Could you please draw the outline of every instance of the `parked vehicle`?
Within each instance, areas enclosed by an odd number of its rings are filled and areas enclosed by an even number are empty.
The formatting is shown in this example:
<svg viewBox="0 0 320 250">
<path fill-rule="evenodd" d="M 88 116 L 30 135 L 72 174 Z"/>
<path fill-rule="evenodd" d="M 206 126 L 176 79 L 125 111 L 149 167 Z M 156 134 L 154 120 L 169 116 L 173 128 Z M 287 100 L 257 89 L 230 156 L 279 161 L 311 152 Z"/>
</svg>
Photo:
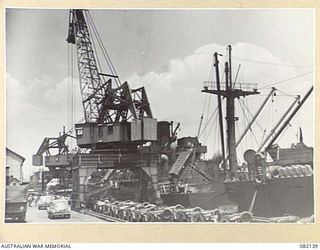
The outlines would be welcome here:
<svg viewBox="0 0 320 250">
<path fill-rule="evenodd" d="M 48 216 L 48 218 L 52 219 L 58 217 L 66 218 L 70 218 L 71 216 L 71 210 L 70 206 L 66 200 L 64 199 L 56 199 L 58 200 L 53 200 L 47 210 Z"/>
<path fill-rule="evenodd" d="M 43 195 L 45 196 L 40 196 L 40 198 L 38 202 L 38 208 L 39 210 L 48 208 L 50 205 L 53 198 L 51 197 L 53 196 L 47 195 Z"/>
<path fill-rule="evenodd" d="M 6 189 L 6 193 L 5 214 L 5 221 L 11 221 L 24 222 L 26 217 L 27 207 L 27 193 L 26 186 L 24 185 L 20 185 L 18 186 L 7 186 Z"/>
</svg>

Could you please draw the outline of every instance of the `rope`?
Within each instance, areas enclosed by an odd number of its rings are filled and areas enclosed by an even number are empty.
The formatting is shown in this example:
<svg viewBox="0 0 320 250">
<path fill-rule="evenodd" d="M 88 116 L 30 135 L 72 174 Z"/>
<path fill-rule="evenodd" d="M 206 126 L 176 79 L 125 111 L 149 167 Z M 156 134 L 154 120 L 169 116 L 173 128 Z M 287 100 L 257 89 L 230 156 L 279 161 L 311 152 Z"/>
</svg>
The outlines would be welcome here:
<svg viewBox="0 0 320 250">
<path fill-rule="evenodd" d="M 267 85 L 261 88 L 260 87 L 260 91 L 262 89 L 268 88 L 268 87 L 277 85 L 288 81 L 296 79 L 309 74 L 313 73 L 313 71 L 309 71 L 299 75 L 297 75 L 293 77 L 283 80 L 273 83 Z"/>
<path fill-rule="evenodd" d="M 107 51 L 105 47 L 94 23 L 90 13 L 88 11 L 87 14 L 88 20 L 90 20 L 90 24 L 91 24 L 95 34 L 98 42 L 102 51 L 104 57 L 109 67 L 112 74 L 118 76 L 118 74 L 117 74 L 113 64 Z M 115 78 L 115 81 L 117 82 L 118 88 L 121 84 L 121 82 L 119 76 L 118 78 Z"/>
<path fill-rule="evenodd" d="M 73 127 L 74 125 L 74 85 L 73 81 L 74 75 L 74 62 L 74 48 L 72 45 L 71 50 L 71 126 L 69 127 Z M 73 140 L 71 140 L 71 148 L 73 148 Z"/>
<path fill-rule="evenodd" d="M 207 134 L 210 135 L 212 129 L 214 125 L 214 123 L 212 123 L 209 129 Z M 206 144 L 208 139 L 209 139 L 209 136 L 206 136 L 204 140 L 204 144 Z"/>
<path fill-rule="evenodd" d="M 238 101 L 240 105 L 240 106 L 242 109 L 244 116 L 249 124 L 249 122 L 250 122 L 246 114 L 245 113 L 244 109 L 242 108 L 245 107 L 247 109 L 244 104 L 243 105 L 239 99 L 238 100 Z M 255 138 L 255 142 L 258 144 L 256 145 L 259 145 L 256 137 L 255 134 L 254 134 L 252 129 L 250 128 L 251 133 L 252 131 L 251 135 L 252 133 L 254 140 Z M 253 115 L 249 112 L 249 113 L 251 116 Z"/>
<path fill-rule="evenodd" d="M 89 22 L 91 22 L 89 18 L 88 21 L 88 30 L 92 35 L 92 31 L 95 35 L 96 36 L 95 32 L 92 28 L 92 24 Z M 101 66 L 100 61 L 98 56 L 95 57 L 95 58 L 97 62 L 98 66 L 98 71 L 101 71 L 102 67 Z M 97 54 L 97 50 L 94 42 L 92 40 L 93 51 L 94 49 L 95 54 Z M 105 82 L 104 76 L 99 76 L 102 77 Z M 94 37 L 92 36 L 91 36 L 92 38 Z"/>
<path fill-rule="evenodd" d="M 253 116 L 250 111 L 246 106 L 243 102 L 243 105 L 245 106 L 243 106 L 248 112 L 251 116 L 252 118 Z M 258 121 L 255 121 L 258 126 L 261 130 L 262 132 L 264 130 L 260 124 L 259 125 Z M 240 100 L 239 101 L 238 99 L 239 103 L 241 103 Z"/>
<path fill-rule="evenodd" d="M 298 65 L 288 64 L 283 64 L 279 63 L 269 62 L 254 60 L 246 58 L 239 57 L 235 56 L 233 56 L 233 57 L 241 60 L 250 62 L 260 64 L 268 65 L 281 66 L 286 67 L 303 68 L 309 68 L 309 69 L 313 67 L 307 66 Z"/>
<path fill-rule="evenodd" d="M 66 109 L 67 115 L 67 123 L 69 127 L 70 125 L 70 113 L 69 115 L 70 109 L 70 84 L 71 80 L 69 79 L 68 78 L 67 93 L 67 111 Z M 67 54 L 67 76 L 69 76 L 71 75 L 71 71 L 70 66 L 71 68 L 70 62 L 70 58 L 71 54 L 70 50 L 70 46 L 68 43 Z"/>
<path fill-rule="evenodd" d="M 209 198 L 203 201 L 202 201 L 195 206 L 199 206 L 211 200 L 213 200 L 220 197 L 221 196 L 227 193 L 226 191 L 224 192 L 223 192 L 215 196 Z"/>
<path fill-rule="evenodd" d="M 208 120 L 205 125 L 199 136 L 199 137 L 202 136 L 202 135 L 206 129 L 211 120 L 215 114 L 218 110 L 218 108 L 216 108 L 209 119 Z"/>
<path fill-rule="evenodd" d="M 292 95 L 285 92 L 281 90 L 278 89 L 276 90 L 284 95 L 279 95 L 278 92 L 276 96 L 280 96 L 293 97 L 294 100 L 297 96 L 298 95 Z"/>
</svg>

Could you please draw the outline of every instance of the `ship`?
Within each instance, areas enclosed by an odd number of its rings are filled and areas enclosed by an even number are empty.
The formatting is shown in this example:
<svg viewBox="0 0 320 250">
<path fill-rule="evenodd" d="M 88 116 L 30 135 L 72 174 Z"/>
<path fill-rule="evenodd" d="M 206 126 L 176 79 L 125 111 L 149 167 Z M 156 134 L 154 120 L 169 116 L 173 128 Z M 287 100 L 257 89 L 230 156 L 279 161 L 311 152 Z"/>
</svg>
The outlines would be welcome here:
<svg viewBox="0 0 320 250">
<path fill-rule="evenodd" d="M 188 207 L 199 206 L 204 209 L 211 209 L 234 206 L 235 211 L 249 211 L 256 216 L 267 217 L 276 217 L 291 215 L 306 217 L 314 214 L 313 154 L 313 148 L 305 145 L 303 141 L 302 131 L 300 127 L 300 140 L 287 148 L 282 148 L 278 145 L 274 144 L 276 140 L 282 133 L 313 91 L 312 86 L 302 100 L 296 99 L 263 142 L 257 151 L 248 148 L 244 153 L 244 164 L 240 167 L 237 162 L 237 147 L 263 108 L 267 100 L 274 95 L 275 88 L 273 88 L 247 127 L 237 141 L 235 135 L 235 123 L 237 119 L 234 114 L 234 99 L 242 97 L 259 94 L 257 85 L 238 86 L 231 81 L 231 47 L 229 44 L 229 62 L 225 63 L 226 81 L 223 85 L 219 83 L 218 53 L 215 54 L 216 83 L 208 82 L 201 92 L 217 95 L 218 99 L 219 117 L 222 153 L 222 157 L 210 163 L 215 172 L 211 175 L 215 181 L 201 184 L 201 180 L 185 181 L 186 190 L 167 191 L 161 195 L 166 204 L 171 205 L 178 203 Z M 225 146 L 222 112 L 222 96 L 226 101 L 226 117 L 227 129 L 226 148 Z M 187 163 L 191 169 L 204 169 L 203 165 L 208 165 L 207 161 L 201 161 Z M 175 163 L 174 168 L 185 169 L 185 162 Z M 190 171 L 185 174 L 190 176 Z"/>
</svg>

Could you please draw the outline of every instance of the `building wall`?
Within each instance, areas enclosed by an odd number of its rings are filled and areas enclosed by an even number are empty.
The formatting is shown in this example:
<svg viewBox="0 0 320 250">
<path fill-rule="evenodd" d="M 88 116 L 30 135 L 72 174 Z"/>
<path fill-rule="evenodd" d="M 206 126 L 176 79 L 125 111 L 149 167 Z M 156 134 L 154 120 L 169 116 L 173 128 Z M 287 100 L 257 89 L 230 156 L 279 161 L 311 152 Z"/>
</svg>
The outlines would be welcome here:
<svg viewBox="0 0 320 250">
<path fill-rule="evenodd" d="M 20 185 L 20 180 L 19 180 L 15 178 L 11 179 L 8 186 L 16 186 Z"/>
<path fill-rule="evenodd" d="M 19 180 L 22 181 L 23 177 L 22 170 L 23 159 L 22 158 L 7 150 L 6 155 L 6 177 L 10 178 L 8 179 L 15 178 Z"/>
</svg>

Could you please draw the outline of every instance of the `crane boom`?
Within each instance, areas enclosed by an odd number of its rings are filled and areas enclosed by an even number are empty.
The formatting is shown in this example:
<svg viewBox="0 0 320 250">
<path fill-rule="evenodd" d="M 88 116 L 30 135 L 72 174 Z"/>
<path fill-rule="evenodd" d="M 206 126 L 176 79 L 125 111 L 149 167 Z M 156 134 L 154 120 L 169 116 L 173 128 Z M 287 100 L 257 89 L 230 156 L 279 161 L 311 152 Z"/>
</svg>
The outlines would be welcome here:
<svg viewBox="0 0 320 250">
<path fill-rule="evenodd" d="M 78 59 L 78 66 L 80 85 L 85 121 L 88 123 L 111 123 L 125 121 L 130 117 L 136 118 L 137 116 L 128 84 L 126 82 L 123 84 L 114 88 L 112 86 L 112 79 L 118 79 L 118 76 L 114 74 L 114 69 L 109 67 L 111 74 L 102 73 L 98 66 L 94 48 L 95 48 L 91 38 L 88 25 L 86 19 L 86 15 L 87 11 L 82 9 L 71 9 L 69 15 L 69 28 L 67 42 L 75 45 Z M 104 81 L 104 77 L 110 77 L 108 80 Z"/>
<path fill-rule="evenodd" d="M 104 95 L 104 89 L 102 85 L 101 79 L 99 75 L 95 55 L 93 49 L 87 24 L 86 23 L 84 15 L 84 10 L 70 10 L 69 17 L 69 31 L 67 41 L 69 43 L 75 44 L 77 48 L 78 64 L 79 76 L 81 93 L 84 112 L 86 122 L 95 122 L 98 120 L 100 111 L 100 104 Z M 96 93 L 93 96 L 92 93 Z"/>
<path fill-rule="evenodd" d="M 300 109 L 311 94 L 313 90 L 313 86 L 312 86 L 303 98 L 299 104 L 294 110 L 284 123 L 279 130 L 275 135 L 271 141 L 270 141 L 266 147 L 266 149 L 269 149 L 275 141 L 281 134 L 285 128 L 289 125 L 290 121 L 293 119 L 296 114 Z"/>
</svg>

